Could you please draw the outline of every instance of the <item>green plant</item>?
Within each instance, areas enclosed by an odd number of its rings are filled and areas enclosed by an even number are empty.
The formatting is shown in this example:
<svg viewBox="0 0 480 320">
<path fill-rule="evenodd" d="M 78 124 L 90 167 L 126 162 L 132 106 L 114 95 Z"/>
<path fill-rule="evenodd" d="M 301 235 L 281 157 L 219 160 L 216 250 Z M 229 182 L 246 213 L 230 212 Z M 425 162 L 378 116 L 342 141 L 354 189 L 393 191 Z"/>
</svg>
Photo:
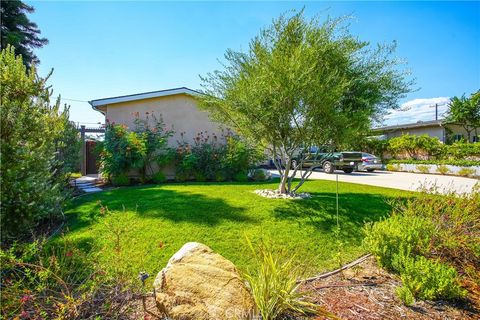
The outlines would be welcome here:
<svg viewBox="0 0 480 320">
<path fill-rule="evenodd" d="M 396 258 L 397 269 L 401 276 L 403 287 L 410 292 L 413 297 L 417 297 L 424 300 L 436 300 L 440 299 L 447 300 L 456 300 L 465 297 L 466 291 L 461 288 L 457 271 L 454 268 L 442 263 L 428 259 L 423 256 L 407 256 L 400 254 L 394 258 Z"/>
<path fill-rule="evenodd" d="M 406 155 L 412 159 L 418 159 L 422 155 L 428 158 L 434 157 L 440 155 L 443 149 L 443 144 L 436 138 L 425 135 L 419 136 L 415 135 L 406 134 L 401 136 L 390 139 L 388 149 L 395 157 L 403 157 Z"/>
<path fill-rule="evenodd" d="M 430 170 L 429 166 L 425 165 L 417 165 L 416 168 L 420 173 L 424 173 L 425 174 L 430 172 Z"/>
<path fill-rule="evenodd" d="M 405 286 L 413 296 L 422 299 L 456 299 L 464 296 L 464 291 L 459 287 L 459 283 L 473 283 L 470 288 L 474 293 L 479 288 L 479 281 L 468 271 L 480 267 L 480 246 L 476 240 L 480 235 L 480 221 L 477 216 L 480 211 L 480 194 L 479 187 L 474 188 L 471 194 L 457 195 L 453 193 L 449 194 L 439 194 L 433 186 L 421 192 L 417 197 L 393 203 L 394 211 L 391 217 L 375 223 L 366 225 L 364 243 L 377 259 L 380 265 L 392 271 L 399 273 Z"/>
<path fill-rule="evenodd" d="M 472 168 L 461 168 L 457 173 L 458 175 L 466 177 L 473 176 L 474 176 L 476 172 L 476 170 Z"/>
<path fill-rule="evenodd" d="M 233 180 L 236 181 L 243 182 L 248 181 L 248 175 L 246 173 L 242 172 L 239 172 L 234 175 Z"/>
<path fill-rule="evenodd" d="M 127 125 L 121 125 L 107 122 L 105 137 L 103 144 L 103 149 L 101 153 L 101 161 L 102 172 L 109 178 L 123 174 L 125 174 L 131 170 L 143 167 L 144 163 L 143 161 L 147 151 L 146 143 L 142 136 L 134 132 L 128 131 Z"/>
<path fill-rule="evenodd" d="M 257 181 L 266 181 L 268 178 L 264 170 L 260 169 L 254 169 L 250 176 L 252 180 Z"/>
<path fill-rule="evenodd" d="M 69 115 L 67 107 L 63 112 L 59 98 L 54 104 L 50 106 L 51 92 L 50 88 L 46 83 L 49 78 L 42 78 L 37 75 L 35 67 L 27 71 L 20 56 L 16 56 L 12 46 L 1 51 L 0 60 L 1 132 L 0 151 L 1 165 L 0 184 L 2 189 L 0 193 L 0 202 L 1 240 L 9 242 L 26 237 L 34 233 L 39 224 L 53 224 L 62 218 L 62 206 L 67 194 L 64 190 L 67 181 L 66 174 L 71 169 L 66 167 L 63 161 L 68 154 L 62 141 L 64 133 L 71 138 L 72 129 L 68 120 Z"/>
<path fill-rule="evenodd" d="M 386 166 L 387 170 L 390 171 L 400 171 L 401 168 L 399 164 L 388 163 Z"/>
<path fill-rule="evenodd" d="M 437 168 L 437 172 L 443 175 L 448 174 L 450 172 L 449 168 L 445 165 L 438 165 Z"/>
<path fill-rule="evenodd" d="M 409 291 L 408 287 L 402 286 L 400 286 L 395 289 L 395 292 L 397 296 L 405 305 L 410 306 L 415 302 L 415 300 L 414 296 L 410 290 Z"/>
<path fill-rule="evenodd" d="M 112 184 L 116 186 L 126 186 L 130 185 L 130 179 L 128 176 L 128 175 L 121 173 L 122 174 L 118 174 L 111 177 Z"/>
<path fill-rule="evenodd" d="M 261 243 L 256 250 L 247 238 L 248 244 L 254 254 L 257 265 L 255 269 L 246 274 L 246 278 L 249 283 L 253 297 L 258 309 L 258 312 L 262 319 L 269 320 L 274 320 L 293 312 L 301 314 L 317 314 L 316 305 L 307 301 L 307 297 L 305 293 L 299 290 L 299 285 L 296 280 L 299 275 L 299 268 L 295 266 L 293 256 L 286 257 L 280 253 L 275 255 L 267 245 Z"/>
<path fill-rule="evenodd" d="M 161 184 L 166 182 L 167 180 L 166 175 L 162 172 L 160 171 L 156 173 L 152 176 L 152 181 L 157 184 Z"/>
<path fill-rule="evenodd" d="M 464 166 L 466 167 L 471 166 L 480 166 L 480 161 L 472 160 L 450 160 L 446 159 L 434 160 L 423 160 L 405 159 L 401 160 L 393 159 L 388 161 L 389 164 L 430 164 L 443 165 Z"/>
</svg>

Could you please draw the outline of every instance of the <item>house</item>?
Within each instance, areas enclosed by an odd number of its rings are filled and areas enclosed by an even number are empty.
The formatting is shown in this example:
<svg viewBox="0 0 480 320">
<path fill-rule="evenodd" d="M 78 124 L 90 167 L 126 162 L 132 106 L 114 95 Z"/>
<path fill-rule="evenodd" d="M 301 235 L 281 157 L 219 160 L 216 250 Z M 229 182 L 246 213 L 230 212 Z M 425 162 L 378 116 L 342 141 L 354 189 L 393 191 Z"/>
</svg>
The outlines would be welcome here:
<svg viewBox="0 0 480 320">
<path fill-rule="evenodd" d="M 443 120 L 433 120 L 431 121 L 419 121 L 414 123 L 386 126 L 372 129 L 372 132 L 377 135 L 382 135 L 384 139 L 388 139 L 406 134 L 415 135 L 426 135 L 437 138 L 443 143 L 467 139 L 467 133 L 464 128 L 458 125 L 443 123 Z M 471 136 L 471 142 L 478 142 L 480 137 L 472 133 Z"/>
<path fill-rule="evenodd" d="M 177 147 L 177 142 L 182 140 L 191 144 L 199 132 L 206 132 L 211 135 L 214 134 L 218 136 L 222 135 L 222 128 L 220 124 L 210 119 L 207 112 L 199 109 L 196 97 L 201 93 L 185 87 L 178 88 L 142 93 L 98 99 L 89 102 L 93 109 L 104 114 L 106 122 L 125 125 L 131 129 L 135 128 L 135 119 L 137 112 L 139 117 L 145 118 L 146 114 L 154 113 L 157 117 L 161 115 L 165 124 L 166 128 L 174 130 L 174 134 L 170 139 L 168 144 L 172 147 Z"/>
</svg>

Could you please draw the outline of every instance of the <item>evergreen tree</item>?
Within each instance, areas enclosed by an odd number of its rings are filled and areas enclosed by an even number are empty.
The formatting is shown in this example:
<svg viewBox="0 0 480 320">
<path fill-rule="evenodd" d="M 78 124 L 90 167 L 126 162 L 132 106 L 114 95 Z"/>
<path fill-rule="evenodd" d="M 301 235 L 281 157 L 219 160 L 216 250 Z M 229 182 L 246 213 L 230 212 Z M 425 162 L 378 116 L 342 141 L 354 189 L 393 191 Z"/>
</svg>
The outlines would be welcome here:
<svg viewBox="0 0 480 320">
<path fill-rule="evenodd" d="M 34 63 L 40 62 L 33 52 L 33 48 L 40 48 L 47 44 L 49 40 L 40 37 L 40 31 L 36 23 L 30 21 L 26 14 L 34 12 L 34 8 L 26 4 L 19 0 L 10 0 L 6 1 L 0 1 L 1 27 L 1 49 L 5 49 L 9 45 L 14 46 L 16 54 L 21 54 L 25 65 L 29 67 Z"/>
</svg>

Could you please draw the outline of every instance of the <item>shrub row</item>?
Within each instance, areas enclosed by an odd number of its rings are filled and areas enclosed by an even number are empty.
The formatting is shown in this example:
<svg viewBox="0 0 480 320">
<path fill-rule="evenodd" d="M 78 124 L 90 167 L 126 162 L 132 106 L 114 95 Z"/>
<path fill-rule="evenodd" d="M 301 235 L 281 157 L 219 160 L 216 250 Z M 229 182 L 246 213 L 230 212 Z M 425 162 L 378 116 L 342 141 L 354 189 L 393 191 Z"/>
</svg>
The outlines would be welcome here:
<svg viewBox="0 0 480 320">
<path fill-rule="evenodd" d="M 411 304 L 414 298 L 433 300 L 439 299 L 452 300 L 463 298 L 467 292 L 465 288 L 472 292 L 477 292 L 480 287 L 480 281 L 476 272 L 480 266 L 480 246 L 478 242 L 480 235 L 480 191 L 477 187 L 472 194 L 459 196 L 452 194 L 441 196 L 432 187 L 433 195 L 423 191 L 418 197 L 408 199 L 404 201 L 398 200 L 393 205 L 394 211 L 391 217 L 375 223 L 366 225 L 364 244 L 375 256 L 380 265 L 389 270 L 399 273 L 404 286 L 396 291 L 398 295 L 406 304 Z"/>
<path fill-rule="evenodd" d="M 445 165 L 460 166 L 465 167 L 476 166 L 480 166 L 480 161 L 470 160 L 451 160 L 447 159 L 435 160 L 417 160 L 411 159 L 401 160 L 393 159 L 388 161 L 389 164 L 420 164 L 427 165 L 425 164 L 440 165 Z"/>
<path fill-rule="evenodd" d="M 147 112 L 145 119 L 140 119 L 138 113 L 135 114 L 135 127 L 131 131 L 126 126 L 113 123 L 107 123 L 105 139 L 101 146 L 101 172 L 115 185 L 130 185 L 130 176 L 138 174 L 141 183 L 149 182 L 162 183 L 166 181 L 166 176 L 161 170 L 167 166 L 175 167 L 175 180 L 180 181 L 194 180 L 199 181 L 224 181 L 228 180 L 245 181 L 250 178 L 256 180 L 261 180 L 266 177 L 262 170 L 252 170 L 264 155 L 251 144 L 228 131 L 223 133 L 219 136 L 205 132 L 198 133 L 191 143 L 186 142 L 183 133 L 176 149 L 169 147 L 168 141 L 174 132 L 166 129 L 162 118 Z"/>
</svg>

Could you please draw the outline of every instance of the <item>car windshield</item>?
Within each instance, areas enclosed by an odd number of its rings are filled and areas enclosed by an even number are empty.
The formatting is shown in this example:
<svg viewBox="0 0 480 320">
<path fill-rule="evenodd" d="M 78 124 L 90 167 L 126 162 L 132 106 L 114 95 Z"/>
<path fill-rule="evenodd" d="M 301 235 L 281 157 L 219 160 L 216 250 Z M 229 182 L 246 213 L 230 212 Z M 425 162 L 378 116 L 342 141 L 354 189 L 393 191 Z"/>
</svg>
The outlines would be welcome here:
<svg viewBox="0 0 480 320">
<path fill-rule="evenodd" d="M 370 157 L 374 158 L 377 157 L 371 154 L 366 153 L 362 153 L 362 157 Z"/>
</svg>

